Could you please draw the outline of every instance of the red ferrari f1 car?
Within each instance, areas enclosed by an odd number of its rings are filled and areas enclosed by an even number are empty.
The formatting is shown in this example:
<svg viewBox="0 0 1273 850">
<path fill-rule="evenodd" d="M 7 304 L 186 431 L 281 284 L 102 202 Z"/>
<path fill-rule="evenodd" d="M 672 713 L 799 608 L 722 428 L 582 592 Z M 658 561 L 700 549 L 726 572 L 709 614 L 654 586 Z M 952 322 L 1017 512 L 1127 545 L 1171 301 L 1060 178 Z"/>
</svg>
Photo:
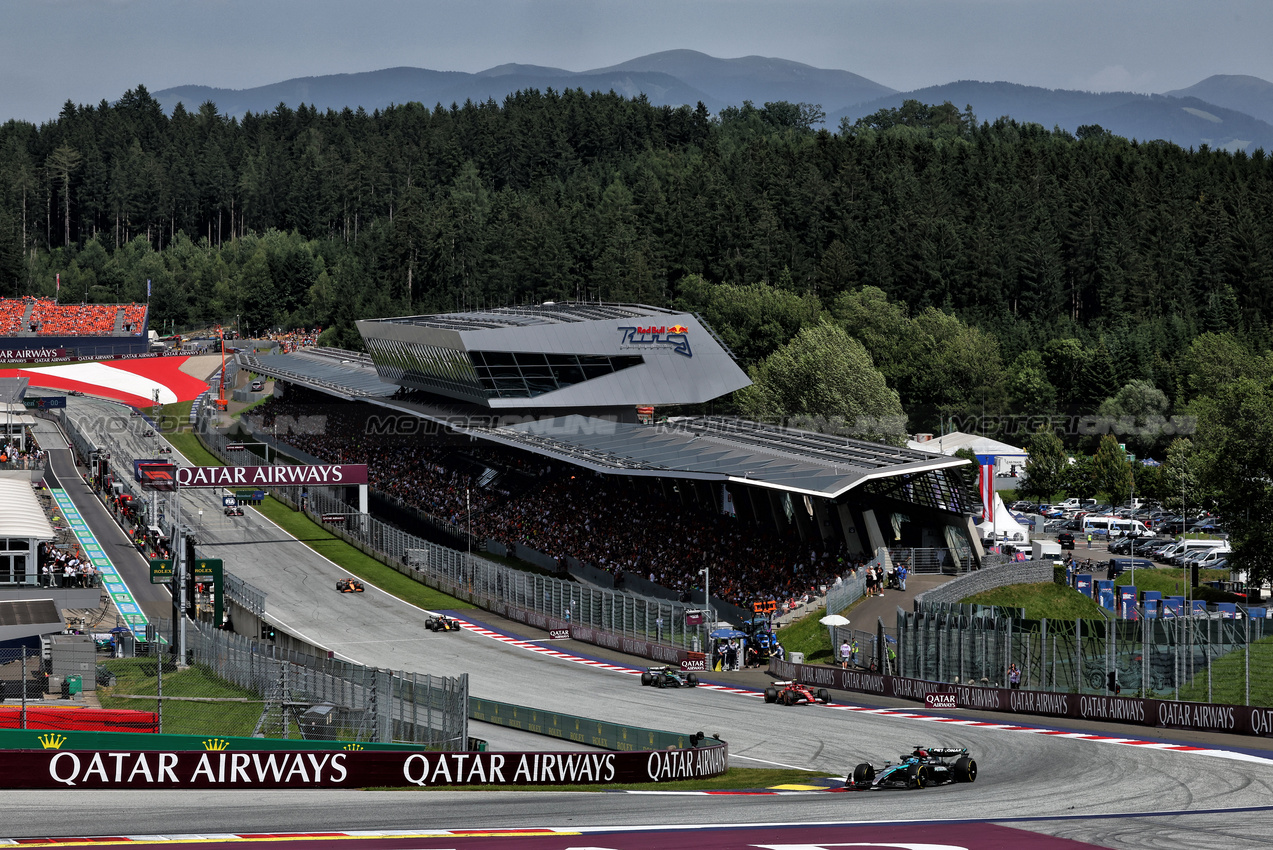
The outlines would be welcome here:
<svg viewBox="0 0 1273 850">
<path fill-rule="evenodd" d="M 804 703 L 810 704 L 817 703 L 827 704 L 831 701 L 829 692 L 825 689 L 819 689 L 815 691 L 804 685 L 794 681 L 776 682 L 764 692 L 765 703 L 776 703 L 789 706 Z"/>
</svg>

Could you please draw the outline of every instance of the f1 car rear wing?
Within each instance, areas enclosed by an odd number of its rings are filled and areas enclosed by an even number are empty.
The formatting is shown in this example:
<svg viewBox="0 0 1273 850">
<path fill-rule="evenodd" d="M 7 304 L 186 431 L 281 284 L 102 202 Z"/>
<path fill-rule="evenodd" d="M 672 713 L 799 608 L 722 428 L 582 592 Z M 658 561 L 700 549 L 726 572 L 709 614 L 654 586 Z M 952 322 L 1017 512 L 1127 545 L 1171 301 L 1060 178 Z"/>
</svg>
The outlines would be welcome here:
<svg viewBox="0 0 1273 850">
<path fill-rule="evenodd" d="M 937 757 L 946 757 L 963 755 L 967 753 L 967 748 L 948 748 L 922 747 L 927 751 L 930 756 Z M 916 748 L 921 750 L 921 746 Z"/>
</svg>

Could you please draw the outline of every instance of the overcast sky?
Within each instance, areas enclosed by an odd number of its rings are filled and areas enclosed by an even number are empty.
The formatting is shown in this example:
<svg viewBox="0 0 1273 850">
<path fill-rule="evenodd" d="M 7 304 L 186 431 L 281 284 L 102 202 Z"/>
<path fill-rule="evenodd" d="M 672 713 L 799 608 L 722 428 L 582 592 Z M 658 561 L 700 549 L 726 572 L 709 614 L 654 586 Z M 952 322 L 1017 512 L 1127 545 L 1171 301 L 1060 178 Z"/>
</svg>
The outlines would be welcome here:
<svg viewBox="0 0 1273 850">
<path fill-rule="evenodd" d="M 1273 81 L 1273 0 L 637 0 L 132 0 L 0 0 L 0 119 L 51 120 L 68 99 L 80 104 L 114 100 L 139 83 L 154 91 L 185 84 L 248 88 L 298 77 L 406 66 L 473 72 L 508 62 L 549 65 L 577 71 L 606 66 L 657 51 L 686 47 L 723 58 L 762 54 L 856 73 L 901 91 L 962 79 L 1003 80 L 1044 87 L 1159 92 L 1186 87 L 1214 74 L 1247 74 Z"/>
</svg>

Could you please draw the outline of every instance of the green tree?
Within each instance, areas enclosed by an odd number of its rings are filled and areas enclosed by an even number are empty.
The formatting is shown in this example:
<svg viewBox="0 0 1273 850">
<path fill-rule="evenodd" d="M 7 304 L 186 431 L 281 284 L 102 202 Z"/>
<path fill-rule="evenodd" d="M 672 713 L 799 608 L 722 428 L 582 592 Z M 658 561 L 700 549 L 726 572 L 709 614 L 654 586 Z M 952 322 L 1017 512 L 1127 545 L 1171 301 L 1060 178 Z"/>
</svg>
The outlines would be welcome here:
<svg viewBox="0 0 1273 850">
<path fill-rule="evenodd" d="M 904 433 L 903 411 L 896 392 L 888 387 L 863 346 L 834 324 L 824 321 L 803 329 L 786 345 L 780 348 L 751 370 L 752 385 L 738 392 L 735 398 L 745 415 L 762 420 L 793 419 L 796 426 L 815 430 L 840 432 L 867 439 L 899 441 Z"/>
<path fill-rule="evenodd" d="M 1125 453 L 1114 435 L 1108 434 L 1102 438 L 1092 462 L 1092 480 L 1098 493 L 1102 493 L 1115 505 L 1120 505 L 1129 498 L 1132 488 L 1132 470 Z"/>
<path fill-rule="evenodd" d="M 1169 405 L 1167 395 L 1146 380 L 1133 380 L 1125 385 L 1114 395 L 1102 402 L 1098 409 L 1098 415 L 1112 420 L 1114 433 L 1125 438 L 1126 442 L 1139 457 L 1147 456 L 1159 442 L 1166 428 L 1166 415 Z"/>
<path fill-rule="evenodd" d="M 68 144 L 63 143 L 50 154 L 46 161 L 46 167 L 51 178 L 57 180 L 62 185 L 62 197 L 64 212 L 64 247 L 70 245 L 71 222 L 70 209 L 70 183 L 71 175 L 79 168 L 83 161 L 82 155 Z"/>
<path fill-rule="evenodd" d="M 1008 370 L 1007 391 L 1009 409 L 1017 415 L 1034 416 L 1047 415 L 1055 411 L 1057 402 L 1057 391 L 1048 379 L 1041 354 L 1035 350 L 1028 350 L 1019 355 Z"/>
<path fill-rule="evenodd" d="M 1207 399 L 1200 405 L 1198 444 L 1201 457 L 1201 482 L 1215 494 L 1215 501 L 1234 545 L 1231 566 L 1249 571 L 1247 581 L 1260 583 L 1273 577 L 1273 492 L 1273 382 L 1244 378 L 1224 386 L 1213 399 Z"/>
<path fill-rule="evenodd" d="M 1167 448 L 1165 461 L 1162 468 L 1162 501 L 1164 506 L 1180 511 L 1188 510 L 1190 506 L 1196 510 L 1201 504 L 1203 500 L 1200 477 L 1201 469 L 1201 459 L 1196 451 L 1194 442 L 1188 438 L 1175 438 Z"/>
<path fill-rule="evenodd" d="M 1054 431 L 1047 427 L 1040 427 L 1030 438 L 1026 446 L 1027 458 L 1025 469 L 1025 480 L 1019 489 L 1022 494 L 1040 501 L 1050 500 L 1062 488 L 1064 475 L 1069 465 L 1068 457 L 1060 440 Z"/>
</svg>

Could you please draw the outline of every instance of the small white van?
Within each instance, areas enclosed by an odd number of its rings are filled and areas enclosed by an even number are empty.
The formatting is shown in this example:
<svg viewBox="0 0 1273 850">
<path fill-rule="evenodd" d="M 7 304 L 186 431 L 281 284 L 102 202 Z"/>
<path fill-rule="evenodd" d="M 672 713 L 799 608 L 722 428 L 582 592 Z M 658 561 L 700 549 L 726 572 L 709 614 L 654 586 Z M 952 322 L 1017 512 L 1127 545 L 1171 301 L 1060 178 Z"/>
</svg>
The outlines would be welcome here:
<svg viewBox="0 0 1273 850">
<path fill-rule="evenodd" d="M 1089 533 L 1099 536 L 1114 537 L 1133 535 L 1148 535 L 1148 529 L 1141 521 L 1109 515 L 1089 515 L 1083 517 L 1081 532 L 1085 535 Z"/>
</svg>

